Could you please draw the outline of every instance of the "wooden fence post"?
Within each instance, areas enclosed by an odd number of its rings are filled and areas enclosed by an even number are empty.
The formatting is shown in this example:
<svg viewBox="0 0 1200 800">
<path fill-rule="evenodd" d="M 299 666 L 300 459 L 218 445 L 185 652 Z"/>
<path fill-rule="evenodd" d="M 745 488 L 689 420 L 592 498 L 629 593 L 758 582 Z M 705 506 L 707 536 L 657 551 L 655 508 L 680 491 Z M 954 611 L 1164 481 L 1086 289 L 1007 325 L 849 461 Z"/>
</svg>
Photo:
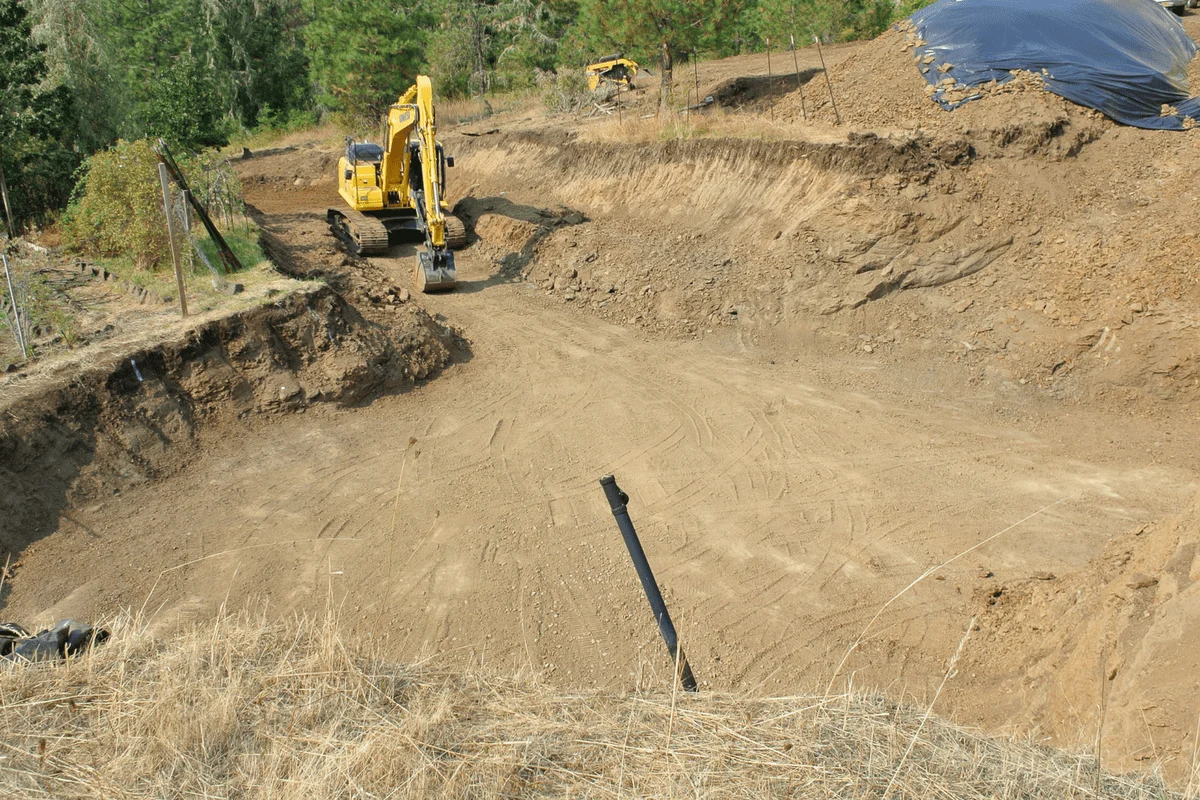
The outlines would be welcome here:
<svg viewBox="0 0 1200 800">
<path fill-rule="evenodd" d="M 164 200 L 164 208 L 179 297 L 182 316 L 186 318 L 188 314 L 179 250 L 176 240 L 170 199 L 168 175 L 166 166 L 159 162 L 159 173 Z"/>
<path fill-rule="evenodd" d="M 2 198 L 3 205 L 6 217 L 8 234 L 10 241 L 16 237 L 16 230 L 15 230 L 2 166 L 0 166 L 0 198 Z"/>
</svg>

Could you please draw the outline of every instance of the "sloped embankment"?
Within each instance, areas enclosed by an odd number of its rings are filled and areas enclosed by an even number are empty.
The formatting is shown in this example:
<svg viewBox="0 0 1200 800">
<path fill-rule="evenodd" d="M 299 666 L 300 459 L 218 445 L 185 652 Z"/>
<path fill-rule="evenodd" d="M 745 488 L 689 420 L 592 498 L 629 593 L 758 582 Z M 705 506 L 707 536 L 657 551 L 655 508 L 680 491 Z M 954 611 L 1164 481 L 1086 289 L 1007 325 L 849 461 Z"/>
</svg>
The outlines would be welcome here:
<svg viewBox="0 0 1200 800">
<path fill-rule="evenodd" d="M 965 655 L 963 670 L 977 676 L 972 697 L 957 698 L 968 715 L 990 725 L 1013 723 L 1040 730 L 1060 746 L 1079 747 L 1103 741 L 1106 762 L 1119 769 L 1135 769 L 1147 762 L 1158 764 L 1173 780 L 1194 780 L 1199 748 L 1195 700 L 1200 689 L 1200 499 L 1199 495 L 1182 513 L 1134 530 L 1107 543 L 1103 555 L 1078 574 L 1057 577 L 1047 573 L 1041 579 L 1001 585 L 982 599 L 984 632 Z M 989 691 L 979 693 L 979 679 L 992 684 Z"/>
<path fill-rule="evenodd" d="M 591 141 L 557 131 L 455 137 L 450 144 L 459 161 L 454 190 L 474 199 L 459 210 L 481 213 L 473 222 L 487 255 L 503 266 L 509 253 L 520 252 L 521 275 L 556 298 L 605 318 L 671 336 L 698 337 L 722 330 L 818 332 L 838 349 L 858 357 L 908 362 L 918 350 L 966 366 L 972 382 L 1033 384 L 1069 401 L 1185 401 L 1200 396 L 1193 309 L 1198 286 L 1184 267 L 1198 246 L 1167 223 L 1159 202 L 1129 206 L 1127 195 L 1150 195 L 1154 181 L 1131 173 L 1123 191 L 1114 192 L 1112 164 L 1168 161 L 1184 142 L 1155 140 L 1143 131 L 1111 130 L 1077 156 L 1006 148 L 1004 157 L 981 156 L 993 132 L 947 126 L 879 134 L 865 130 L 806 142 L 710 138 L 658 142 Z M 497 199 L 522 208 L 568 207 L 588 220 L 547 233 L 512 213 L 476 202 Z"/>
<path fill-rule="evenodd" d="M 271 303 L 190 329 L 178 339 L 149 346 L 110 363 L 104 363 L 8 405 L 0 419 L 0 559 L 17 556 L 24 546 L 54 530 L 63 511 L 74 504 L 119 493 L 123 488 L 176 471 L 196 454 L 204 435 L 235 436 L 257 415 L 299 411 L 318 404 L 353 405 L 428 377 L 446 365 L 460 345 L 457 335 L 412 304 L 398 304 L 386 324 L 368 320 L 328 286 L 314 286 Z"/>
</svg>

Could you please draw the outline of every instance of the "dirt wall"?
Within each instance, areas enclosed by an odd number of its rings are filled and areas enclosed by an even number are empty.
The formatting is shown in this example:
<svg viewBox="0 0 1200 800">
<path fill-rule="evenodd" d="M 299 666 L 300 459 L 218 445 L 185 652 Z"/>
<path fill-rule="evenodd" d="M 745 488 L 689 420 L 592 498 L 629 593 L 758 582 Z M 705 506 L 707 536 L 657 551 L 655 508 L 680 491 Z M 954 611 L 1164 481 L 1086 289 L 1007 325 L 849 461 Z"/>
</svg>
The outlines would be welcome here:
<svg viewBox="0 0 1200 800">
<path fill-rule="evenodd" d="M 955 691 L 955 700 L 970 720 L 1039 730 L 1059 747 L 1102 747 L 1106 762 L 1119 769 L 1137 769 L 1149 763 L 1160 765 L 1171 779 L 1193 779 L 1198 751 L 1195 699 L 1200 689 L 1200 504 L 1199 496 L 1180 514 L 1133 529 L 1107 543 L 1103 554 L 1081 572 L 1060 577 L 1046 571 L 1032 580 L 1000 583 L 979 595 L 981 634 L 964 656 L 962 670 L 972 676 L 972 694 Z"/>
<path fill-rule="evenodd" d="M 451 143 L 459 162 L 452 193 L 526 208 L 567 208 L 588 221 L 549 233 L 531 228 L 524 244 L 513 241 L 513 224 L 476 219 L 477 233 L 497 264 L 520 252 L 524 277 L 560 300 L 608 319 L 666 335 L 698 338 L 730 327 L 760 335 L 819 336 L 852 357 L 907 361 L 915 350 L 965 365 L 972 383 L 1035 386 L 1062 400 L 1125 406 L 1192 401 L 1200 390 L 1194 332 L 1196 284 L 1187 267 L 1197 243 L 1172 224 L 1157 178 L 1188 143 L 1102 125 L 1088 135 L 1088 148 L 1060 150 L 1052 119 L 1064 101 L 1042 93 L 1026 98 L 990 97 L 970 106 L 992 122 L 979 129 L 957 124 L 898 132 L 849 131 L 836 141 L 679 140 L 656 143 L 586 141 L 568 132 L 502 133 L 458 138 Z M 1036 105 L 1037 146 L 1018 147 L 1003 110 L 1018 100 Z M 1145 164 L 1147 169 L 1114 182 L 1113 164 Z M 984 156 L 996 136 L 1006 140 L 1004 158 Z M 493 215 L 529 220 L 497 210 Z"/>
<path fill-rule="evenodd" d="M 412 304 L 394 300 L 386 323 L 367 319 L 329 287 L 314 285 L 312 289 L 281 297 L 278 301 L 194 328 L 179 339 L 152 346 L 91 369 L 3 407 L 0 424 L 0 559 L 18 558 L 22 547 L 53 530 L 67 509 L 181 469 L 196 452 L 201 436 L 234 436 L 262 415 L 299 412 L 318 405 L 356 405 L 385 392 L 399 391 L 439 371 L 462 347 L 458 336 Z"/>
</svg>

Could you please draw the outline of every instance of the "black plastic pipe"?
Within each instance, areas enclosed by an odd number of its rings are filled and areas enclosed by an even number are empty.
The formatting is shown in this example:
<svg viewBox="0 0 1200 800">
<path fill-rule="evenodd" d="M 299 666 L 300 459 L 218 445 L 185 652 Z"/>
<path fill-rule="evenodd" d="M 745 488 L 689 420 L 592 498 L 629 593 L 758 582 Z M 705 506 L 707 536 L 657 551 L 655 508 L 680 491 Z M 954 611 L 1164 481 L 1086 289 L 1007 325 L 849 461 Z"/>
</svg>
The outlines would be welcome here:
<svg viewBox="0 0 1200 800">
<path fill-rule="evenodd" d="M 612 512 L 630 555 L 673 662 L 677 665 L 677 677 L 686 691 L 693 692 L 698 690 L 698 686 L 686 657 L 678 641 L 678 636 L 639 539 L 627 511 L 628 495 L 619 488 L 612 474 L 600 478 L 600 483 L 610 504 Z"/>
</svg>

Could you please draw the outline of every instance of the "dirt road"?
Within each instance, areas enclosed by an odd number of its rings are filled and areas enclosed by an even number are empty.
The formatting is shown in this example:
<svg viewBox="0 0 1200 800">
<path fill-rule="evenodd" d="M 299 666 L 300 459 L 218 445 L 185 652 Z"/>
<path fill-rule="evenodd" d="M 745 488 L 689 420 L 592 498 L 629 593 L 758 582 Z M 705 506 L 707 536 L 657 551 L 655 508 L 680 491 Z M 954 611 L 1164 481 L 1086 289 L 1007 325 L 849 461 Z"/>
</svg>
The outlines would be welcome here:
<svg viewBox="0 0 1200 800">
<path fill-rule="evenodd" d="M 1014 525 L 994 542 L 957 561 L 889 606 L 845 670 L 868 682 L 900 682 L 917 693 L 937 677 L 978 603 L 1005 580 L 1080 567 L 1110 536 L 1176 508 L 1194 488 L 1195 465 L 1170 458 L 1170 435 L 1148 423 L 1076 413 L 1004 415 L 1002 397 L 943 395 L 935 373 L 917 395 L 861 368 L 851 375 L 842 361 L 775 362 L 743 348 L 734 337 L 667 343 L 587 316 L 568 316 L 529 285 L 501 282 L 468 250 L 459 260 L 464 283 L 454 294 L 428 298 L 428 306 L 469 332 L 473 356 L 431 383 L 358 409 L 316 411 L 213 434 L 200 461 L 183 474 L 63 516 L 61 532 L 29 547 L 5 612 L 18 619 L 97 616 L 123 606 L 143 607 L 160 620 L 209 617 L 222 602 L 236 608 L 262 599 L 276 613 L 338 605 L 359 626 L 387 639 L 394 654 L 537 668 L 564 682 L 631 683 L 641 671 L 665 668 L 660 645 L 596 478 L 613 472 L 632 497 L 630 506 L 702 680 L 717 687 L 760 687 L 771 694 L 827 681 L 841 656 L 885 602 L 927 569 Z M 412 259 L 399 255 L 373 264 L 406 282 Z M 1133 443 L 1160 442 L 1154 453 Z"/>
</svg>

